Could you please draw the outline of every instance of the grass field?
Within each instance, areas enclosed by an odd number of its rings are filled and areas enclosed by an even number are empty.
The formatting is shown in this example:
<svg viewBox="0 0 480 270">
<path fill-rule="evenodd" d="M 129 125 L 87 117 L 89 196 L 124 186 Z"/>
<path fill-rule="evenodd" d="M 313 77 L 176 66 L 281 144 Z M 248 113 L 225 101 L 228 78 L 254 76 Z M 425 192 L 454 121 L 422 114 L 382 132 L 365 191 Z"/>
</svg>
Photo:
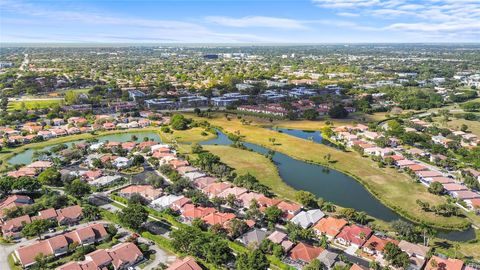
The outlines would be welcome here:
<svg viewBox="0 0 480 270">
<path fill-rule="evenodd" d="M 417 198 L 433 205 L 445 203 L 446 199 L 435 195 L 428 192 L 424 186 L 413 182 L 409 175 L 398 173 L 395 169 L 379 168 L 376 163 L 353 152 L 346 153 L 326 146 L 262 128 L 263 123 L 253 122 L 249 125 L 244 125 L 237 119 L 228 120 L 222 116 L 218 115 L 208 121 L 214 125 L 223 128 L 227 133 L 239 132 L 245 141 L 263 146 L 288 155 L 297 159 L 326 165 L 350 175 L 358 180 L 376 197 L 385 204 L 400 214 L 411 220 L 419 222 L 425 222 L 433 226 L 447 229 L 458 228 L 465 228 L 469 223 L 466 219 L 458 217 L 444 217 L 424 212 L 416 203 Z M 331 154 L 332 158 L 337 163 L 327 164 L 323 157 L 327 154 Z M 270 142 L 268 138 L 276 138 L 275 145 Z"/>
<path fill-rule="evenodd" d="M 255 152 L 234 148 L 229 146 L 213 145 L 205 145 L 203 148 L 220 157 L 222 161 L 231 167 L 236 169 L 237 175 L 242 175 L 248 173 L 253 175 L 264 185 L 271 187 L 272 191 L 281 197 L 286 198 L 291 200 L 295 200 L 294 197 L 296 190 L 286 184 L 280 177 L 276 167 L 269 159 L 262 155 Z"/>
<path fill-rule="evenodd" d="M 174 130 L 173 133 L 167 133 L 159 132 L 159 134 L 163 142 L 170 143 L 175 139 L 178 143 L 189 142 L 197 142 L 211 139 L 216 137 L 216 135 L 208 132 L 207 133 L 202 135 L 203 130 L 204 129 L 196 127 L 198 128 L 194 128 L 187 130 Z"/>
<path fill-rule="evenodd" d="M 434 118 L 433 118 L 435 122 L 439 123 L 439 126 L 444 127 L 446 127 L 457 130 L 461 130 L 460 129 L 463 123 L 464 124 L 468 126 L 468 130 L 467 130 L 480 137 L 480 121 L 471 121 L 463 119 L 458 119 L 451 117 L 446 126 L 441 122 L 441 117 L 436 117 Z"/>
<path fill-rule="evenodd" d="M 36 100 L 14 101 L 10 101 L 8 104 L 8 109 L 9 111 L 26 109 L 38 109 L 51 108 L 55 106 L 60 106 L 61 103 L 62 105 L 63 99 L 38 99 Z"/>
<path fill-rule="evenodd" d="M 326 121 L 332 122 L 334 126 L 347 125 L 352 125 L 355 123 L 367 123 L 371 121 L 378 121 L 385 120 L 387 113 L 376 113 L 371 115 L 367 114 L 359 113 L 353 113 L 349 118 L 343 119 L 325 119 L 317 121 L 301 120 L 296 121 L 284 120 L 270 120 L 266 118 L 260 118 L 253 116 L 242 116 L 242 118 L 253 122 L 257 125 L 271 126 L 275 126 L 285 128 L 299 129 L 308 130 L 318 130 L 325 126 L 326 126 Z"/>
</svg>

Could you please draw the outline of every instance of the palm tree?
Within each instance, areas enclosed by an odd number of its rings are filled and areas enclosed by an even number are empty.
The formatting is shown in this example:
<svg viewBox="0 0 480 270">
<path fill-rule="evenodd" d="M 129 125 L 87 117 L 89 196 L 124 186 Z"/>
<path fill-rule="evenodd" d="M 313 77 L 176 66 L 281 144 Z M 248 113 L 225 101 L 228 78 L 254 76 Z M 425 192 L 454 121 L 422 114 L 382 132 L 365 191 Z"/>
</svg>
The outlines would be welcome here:
<svg viewBox="0 0 480 270">
<path fill-rule="evenodd" d="M 363 212 L 357 212 L 355 216 L 355 220 L 361 224 L 363 225 L 367 223 L 368 219 L 368 218 L 365 212 L 361 211 Z"/>
<path fill-rule="evenodd" d="M 323 211 L 330 212 L 330 213 L 335 211 L 336 207 L 333 203 L 327 201 L 323 203 L 321 208 L 322 208 Z"/>
</svg>

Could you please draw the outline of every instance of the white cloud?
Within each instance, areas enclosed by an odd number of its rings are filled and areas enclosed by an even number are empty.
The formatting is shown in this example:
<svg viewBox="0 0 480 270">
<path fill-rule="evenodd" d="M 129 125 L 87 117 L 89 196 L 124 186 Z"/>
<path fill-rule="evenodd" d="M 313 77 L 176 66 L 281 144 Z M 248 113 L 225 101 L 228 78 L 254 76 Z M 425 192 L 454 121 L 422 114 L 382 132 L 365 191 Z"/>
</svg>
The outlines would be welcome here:
<svg viewBox="0 0 480 270">
<path fill-rule="evenodd" d="M 97 12 L 73 10 L 64 10 L 52 7 L 18 1 L 0 0 L 0 9 L 4 12 L 19 15 L 24 15 L 30 19 L 2 19 L 2 26 L 5 31 L 0 31 L 0 39 L 7 42 L 11 41 L 26 40 L 38 42 L 70 42 L 74 41 L 93 42 L 117 42 L 121 41 L 152 42 L 214 42 L 227 43 L 250 42 L 279 42 L 277 38 L 261 37 L 253 34 L 233 33 L 221 33 L 215 32 L 202 25 L 194 23 L 174 20 L 143 19 L 121 14 L 110 14 L 102 12 Z M 6 25 L 15 26 L 21 24 L 30 24 L 34 27 L 43 24 L 62 26 L 67 25 L 71 27 L 71 31 L 65 32 L 58 30 L 49 32 L 39 36 L 20 33 L 16 33 L 13 26 L 7 29 Z M 80 30 L 76 32 L 76 26 L 88 26 L 91 33 L 87 34 Z M 108 25 L 109 33 L 96 28 L 103 28 Z"/>
<path fill-rule="evenodd" d="M 434 33 L 439 36 L 442 35 L 472 37 L 472 33 L 480 32 L 480 0 L 425 0 L 421 1 L 407 0 L 312 0 L 312 3 L 322 8 L 335 10 L 338 15 L 345 14 L 359 14 L 364 18 L 373 17 L 378 30 L 400 31 L 404 33 Z M 392 19 L 396 22 L 391 23 Z"/>
<path fill-rule="evenodd" d="M 301 21 L 285 18 L 270 17 L 258 16 L 249 16 L 240 18 L 236 18 L 221 16 L 209 16 L 205 18 L 208 22 L 224 26 L 244 28 L 247 27 L 259 27 L 270 28 L 293 29 L 303 29 L 307 28 Z"/>
<path fill-rule="evenodd" d="M 347 12 L 340 12 L 335 14 L 339 15 L 337 16 L 350 17 L 357 17 L 361 15 L 357 13 Z"/>
</svg>

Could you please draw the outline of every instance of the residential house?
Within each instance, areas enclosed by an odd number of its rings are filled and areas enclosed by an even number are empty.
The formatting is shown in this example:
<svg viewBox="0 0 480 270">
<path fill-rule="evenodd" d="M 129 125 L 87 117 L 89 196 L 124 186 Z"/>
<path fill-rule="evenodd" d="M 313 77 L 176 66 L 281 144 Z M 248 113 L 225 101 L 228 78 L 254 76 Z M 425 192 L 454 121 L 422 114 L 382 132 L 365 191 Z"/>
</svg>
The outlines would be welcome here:
<svg viewBox="0 0 480 270">
<path fill-rule="evenodd" d="M 274 231 L 274 232 L 270 234 L 267 238 L 271 241 L 276 244 L 280 244 L 283 248 L 285 252 L 287 252 L 292 248 L 294 244 L 289 240 L 287 234 L 279 231 Z"/>
<path fill-rule="evenodd" d="M 1 227 L 3 237 L 13 238 L 13 239 L 17 238 L 21 235 L 21 231 L 25 225 L 31 223 L 31 219 L 28 215 L 25 215 L 10 219 L 4 222 Z"/>
<path fill-rule="evenodd" d="M 146 200 L 150 202 L 158 198 L 162 195 L 162 190 L 160 189 L 155 189 L 153 186 L 149 185 L 131 185 L 122 189 L 118 192 L 119 195 L 126 198 L 130 198 L 133 194 L 137 194 L 144 198 Z"/>
<path fill-rule="evenodd" d="M 300 212 L 291 219 L 291 222 L 302 227 L 303 228 L 308 228 L 319 221 L 321 219 L 326 215 L 320 210 L 318 209 L 312 209 L 314 210 L 302 211 Z"/>
<path fill-rule="evenodd" d="M 337 260 L 339 254 L 336 253 L 328 250 L 324 250 L 317 258 L 327 269 L 332 269 Z"/>
<path fill-rule="evenodd" d="M 268 237 L 268 232 L 264 230 L 254 228 L 253 230 L 246 233 L 240 237 L 239 237 L 238 241 L 249 247 L 257 248 L 264 239 Z"/>
<path fill-rule="evenodd" d="M 198 265 L 198 264 L 193 257 L 188 256 L 182 259 L 178 259 L 165 270 L 202 270 L 203 268 Z"/>
<path fill-rule="evenodd" d="M 34 203 L 33 202 L 33 201 L 29 196 L 21 195 L 10 195 L 2 201 L 0 203 L 0 220 L 3 220 L 5 217 L 5 210 L 7 209 L 11 209 L 16 207 L 20 207 Z"/>
<path fill-rule="evenodd" d="M 60 225 L 70 225 L 78 223 L 83 217 L 83 212 L 82 208 L 78 205 L 73 205 L 75 206 L 70 206 L 62 209 L 56 210 L 57 216 L 57 220 Z"/>
<path fill-rule="evenodd" d="M 289 257 L 293 260 L 297 261 L 302 264 L 307 264 L 309 263 L 318 257 L 324 250 L 324 249 L 320 247 L 316 247 L 306 244 L 302 242 L 299 242 L 290 252 L 290 253 Z"/>
<path fill-rule="evenodd" d="M 277 206 L 284 214 L 284 218 L 287 218 L 285 219 L 290 220 L 297 214 L 301 211 L 302 207 L 301 205 L 294 203 L 285 201 L 281 201 L 281 202 L 277 204 Z"/>
<path fill-rule="evenodd" d="M 362 248 L 362 250 L 368 254 L 372 255 L 376 255 L 383 256 L 383 251 L 387 243 L 392 243 L 398 246 L 399 242 L 399 241 L 385 237 L 381 236 L 373 235 L 365 242 Z"/>
<path fill-rule="evenodd" d="M 342 229 L 340 233 L 336 236 L 335 241 L 337 243 L 344 246 L 355 246 L 358 248 L 362 246 L 365 243 L 372 233 L 372 231 L 370 228 L 361 226 L 355 224 L 351 224 L 353 225 L 346 226 Z"/>
<path fill-rule="evenodd" d="M 161 211 L 165 209 L 170 208 L 173 203 L 182 198 L 184 198 L 184 196 L 180 196 L 171 194 L 167 195 L 165 195 L 154 200 L 150 203 L 150 206 L 153 208 Z"/>
<path fill-rule="evenodd" d="M 433 255 L 427 263 L 425 267 L 425 270 L 462 270 L 464 265 L 464 262 L 460 260 L 451 258 L 444 258 L 434 255 Z"/>
<path fill-rule="evenodd" d="M 348 223 L 345 219 L 340 219 L 329 216 L 320 220 L 313 228 L 313 229 L 317 234 L 318 235 L 325 235 L 330 241 L 334 238 L 339 234 L 343 227 L 347 225 Z"/>
<path fill-rule="evenodd" d="M 207 215 L 202 218 L 206 225 L 207 224 L 209 226 L 217 225 L 221 225 L 223 226 L 229 221 L 237 217 L 232 213 L 226 213 L 216 212 L 216 211 Z"/>
<path fill-rule="evenodd" d="M 411 268 L 416 269 L 421 269 L 425 263 L 425 259 L 426 259 L 429 249 L 430 248 L 425 246 L 408 242 L 409 241 L 401 240 L 398 245 L 399 248 L 403 251 L 407 253 L 410 257 Z"/>
<path fill-rule="evenodd" d="M 77 229 L 73 231 L 44 240 L 36 242 L 27 246 L 21 247 L 14 251 L 14 259 L 20 263 L 24 267 L 30 266 L 36 263 L 35 259 L 40 253 L 48 257 L 53 256 L 59 256 L 65 254 L 68 250 L 68 245 L 75 242 L 82 245 L 102 241 L 108 234 L 105 229 L 104 224 L 93 224 L 82 228 Z"/>
</svg>

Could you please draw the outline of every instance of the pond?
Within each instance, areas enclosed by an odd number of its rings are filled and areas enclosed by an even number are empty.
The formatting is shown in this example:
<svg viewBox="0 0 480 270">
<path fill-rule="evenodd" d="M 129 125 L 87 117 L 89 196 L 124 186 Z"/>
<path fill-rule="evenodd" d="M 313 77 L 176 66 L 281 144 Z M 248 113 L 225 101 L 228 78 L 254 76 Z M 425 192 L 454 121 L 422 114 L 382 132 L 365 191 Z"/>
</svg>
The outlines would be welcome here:
<svg viewBox="0 0 480 270">
<path fill-rule="evenodd" d="M 273 161 L 276 166 L 283 181 L 295 189 L 308 191 L 328 201 L 340 206 L 353 208 L 359 211 L 363 211 L 369 215 L 388 222 L 396 220 L 403 219 L 400 215 L 384 205 L 379 201 L 355 179 L 347 175 L 320 165 L 309 163 L 294 159 L 282 153 L 276 152 L 273 156 Z M 465 241 L 476 238 L 473 228 L 462 232 L 456 231 L 438 233 L 442 238 L 450 240 Z M 233 142 L 223 133 L 218 130 L 218 137 L 201 143 L 205 145 L 229 145 Z M 261 146 L 249 143 L 242 143 L 248 148 L 260 154 L 266 154 L 269 150 Z M 307 133 L 311 135 L 313 133 L 298 130 L 287 134 L 303 136 Z M 321 134 L 317 131 L 317 135 L 313 137 L 321 143 Z"/>
<path fill-rule="evenodd" d="M 154 132 L 148 131 L 150 132 L 135 131 L 131 132 L 119 133 L 101 136 L 97 137 L 98 141 L 102 142 L 105 141 L 110 141 L 123 142 L 130 141 L 133 135 L 137 136 L 139 142 L 143 140 L 144 137 L 147 137 L 156 141 L 160 142 L 161 140 L 158 134 Z M 32 161 L 34 152 L 39 151 L 47 151 L 56 145 L 51 145 L 43 148 L 29 149 L 22 152 L 14 156 L 8 160 L 8 163 L 15 165 L 18 164 L 30 164 Z M 74 144 L 84 142 L 84 140 L 74 140 L 76 141 L 64 142 L 69 147 Z"/>
</svg>

